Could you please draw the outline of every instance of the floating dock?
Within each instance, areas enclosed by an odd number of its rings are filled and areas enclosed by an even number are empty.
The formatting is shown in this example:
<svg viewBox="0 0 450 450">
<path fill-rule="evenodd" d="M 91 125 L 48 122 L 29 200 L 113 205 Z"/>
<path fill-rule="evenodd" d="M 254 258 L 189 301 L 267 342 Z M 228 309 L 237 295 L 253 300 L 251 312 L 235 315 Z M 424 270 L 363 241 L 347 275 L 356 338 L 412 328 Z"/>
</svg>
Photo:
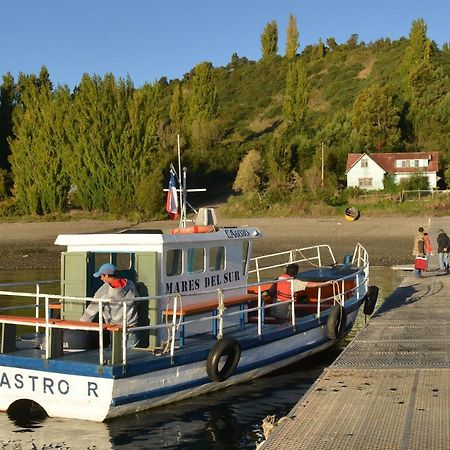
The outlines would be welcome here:
<svg viewBox="0 0 450 450">
<path fill-rule="evenodd" d="M 417 280 L 412 274 L 406 276 L 399 288 L 388 298 L 364 328 L 338 358 L 319 378 L 262 445 L 261 450 L 304 450 L 340 449 L 433 450 L 450 449 L 450 275 L 432 272 Z"/>
</svg>

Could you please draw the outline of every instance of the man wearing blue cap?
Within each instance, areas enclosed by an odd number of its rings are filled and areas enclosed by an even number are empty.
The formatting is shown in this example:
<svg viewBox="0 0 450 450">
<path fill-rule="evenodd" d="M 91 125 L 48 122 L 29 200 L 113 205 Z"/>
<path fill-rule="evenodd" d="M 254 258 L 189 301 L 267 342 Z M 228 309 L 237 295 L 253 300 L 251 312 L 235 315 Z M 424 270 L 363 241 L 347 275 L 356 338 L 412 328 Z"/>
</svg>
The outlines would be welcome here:
<svg viewBox="0 0 450 450">
<path fill-rule="evenodd" d="M 111 301 L 103 304 L 102 313 L 105 323 L 123 324 L 123 301 L 136 298 L 136 288 L 133 282 L 127 279 L 118 277 L 115 265 L 108 263 L 104 263 L 93 276 L 102 280 L 104 284 L 98 289 L 94 295 L 94 299 L 107 299 Z M 134 302 L 127 302 L 127 328 L 131 328 L 137 325 L 138 321 L 138 313 Z M 91 302 L 87 307 L 80 319 L 82 321 L 92 321 L 99 312 L 99 304 L 96 302 Z M 127 343 L 127 347 L 136 347 L 138 343 L 138 337 L 136 333 L 128 332 Z"/>
</svg>

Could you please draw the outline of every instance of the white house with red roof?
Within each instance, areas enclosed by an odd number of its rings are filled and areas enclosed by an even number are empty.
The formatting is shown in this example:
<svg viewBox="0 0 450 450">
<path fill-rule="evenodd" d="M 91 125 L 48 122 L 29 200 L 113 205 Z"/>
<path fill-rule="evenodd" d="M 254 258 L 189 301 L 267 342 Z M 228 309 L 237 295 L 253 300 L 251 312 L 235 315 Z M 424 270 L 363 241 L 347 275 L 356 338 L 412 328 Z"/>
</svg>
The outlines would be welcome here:
<svg viewBox="0 0 450 450">
<path fill-rule="evenodd" d="M 412 175 L 421 175 L 427 177 L 430 190 L 436 188 L 438 179 L 437 174 L 439 167 L 439 152 L 411 152 L 409 153 L 356 153 L 348 154 L 346 170 L 347 180 L 347 187 L 357 187 L 367 190 L 382 190 L 384 187 L 384 175 L 391 175 L 395 183 L 399 184 L 401 180 L 409 177 Z"/>
</svg>

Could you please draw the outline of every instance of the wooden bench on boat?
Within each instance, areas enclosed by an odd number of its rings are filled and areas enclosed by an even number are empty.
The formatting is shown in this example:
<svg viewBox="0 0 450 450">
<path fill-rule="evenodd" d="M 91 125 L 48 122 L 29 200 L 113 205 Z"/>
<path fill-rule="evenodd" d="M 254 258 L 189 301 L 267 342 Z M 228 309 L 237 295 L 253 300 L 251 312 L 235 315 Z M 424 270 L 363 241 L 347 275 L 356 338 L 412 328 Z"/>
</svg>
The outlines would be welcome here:
<svg viewBox="0 0 450 450">
<path fill-rule="evenodd" d="M 71 330 L 99 331 L 99 324 L 95 322 L 85 322 L 73 320 L 66 320 L 55 318 L 46 319 L 42 317 L 36 317 L 12 315 L 0 315 L 1 335 L 0 353 L 10 353 L 16 350 L 16 329 L 17 325 L 45 327 L 46 323 L 55 326 L 50 328 L 50 358 L 61 356 L 63 352 L 62 330 L 66 329 Z M 103 330 L 111 332 L 112 336 L 112 344 L 113 354 L 120 353 L 119 349 L 121 345 L 122 329 L 122 324 L 113 324 L 103 323 Z M 113 360 L 118 359 L 113 356 Z"/>
<path fill-rule="evenodd" d="M 185 334 L 184 317 L 208 312 L 212 312 L 212 316 L 216 316 L 219 308 L 219 302 L 217 296 L 212 299 L 209 299 L 191 304 L 183 305 L 176 311 L 176 316 L 180 316 L 180 328 L 179 339 L 180 347 L 184 345 L 185 341 Z M 247 304 L 258 300 L 258 294 L 251 293 L 239 295 L 240 296 L 224 297 L 223 302 L 225 307 L 236 306 L 240 306 L 240 326 L 241 330 L 244 329 L 245 319 L 244 311 Z M 165 318 L 173 317 L 174 313 L 173 308 L 167 307 L 162 313 Z M 216 337 L 218 331 L 217 328 L 217 319 L 213 319 L 212 332 Z"/>
</svg>

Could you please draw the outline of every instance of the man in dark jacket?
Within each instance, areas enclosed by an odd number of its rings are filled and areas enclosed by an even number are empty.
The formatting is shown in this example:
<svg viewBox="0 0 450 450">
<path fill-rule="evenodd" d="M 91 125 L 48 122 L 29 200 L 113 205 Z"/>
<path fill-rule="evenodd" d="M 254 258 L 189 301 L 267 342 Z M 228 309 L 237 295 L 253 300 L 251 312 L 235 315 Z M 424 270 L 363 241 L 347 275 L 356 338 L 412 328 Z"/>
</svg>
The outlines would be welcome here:
<svg viewBox="0 0 450 450">
<path fill-rule="evenodd" d="M 450 239 L 448 235 L 441 228 L 437 237 L 438 253 L 439 260 L 440 270 L 447 272 L 448 270 L 448 253 L 450 249 Z"/>
</svg>

